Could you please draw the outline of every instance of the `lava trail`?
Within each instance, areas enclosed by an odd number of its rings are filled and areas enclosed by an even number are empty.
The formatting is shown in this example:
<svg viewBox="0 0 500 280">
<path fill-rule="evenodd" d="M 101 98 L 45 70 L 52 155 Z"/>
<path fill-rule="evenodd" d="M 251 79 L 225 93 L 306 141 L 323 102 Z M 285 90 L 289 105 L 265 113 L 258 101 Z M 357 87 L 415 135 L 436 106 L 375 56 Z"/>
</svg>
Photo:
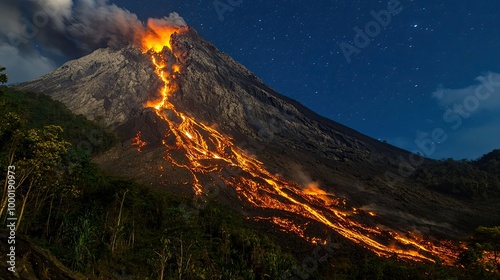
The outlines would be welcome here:
<svg viewBox="0 0 500 280">
<path fill-rule="evenodd" d="M 377 216 L 372 212 L 366 212 L 347 207 L 345 199 L 337 198 L 314 185 L 303 188 L 296 184 L 269 172 L 261 162 L 236 146 L 231 138 L 177 110 L 168 98 L 177 91 L 176 76 L 183 72 L 179 58 L 173 63 L 165 57 L 165 52 L 175 55 L 170 41 L 172 34 L 185 32 L 189 27 L 176 27 L 168 26 L 150 33 L 142 39 L 142 51 L 150 56 L 157 75 L 163 82 L 163 87 L 160 92 L 162 98 L 147 103 L 146 107 L 152 108 L 161 119 L 168 123 L 169 129 L 166 133 L 163 143 L 166 147 L 165 160 L 178 167 L 189 171 L 192 177 L 195 195 L 202 195 L 205 190 L 201 182 L 213 181 L 214 175 L 226 185 L 235 189 L 240 199 L 257 208 L 284 211 L 322 224 L 354 242 L 371 250 L 381 256 L 391 256 L 395 254 L 402 258 L 423 261 L 435 261 L 436 257 L 446 262 L 452 262 L 456 257 L 459 247 L 449 242 L 430 242 L 410 233 L 401 233 L 363 225 L 352 217 L 358 214 Z M 275 224 L 284 231 L 292 232 L 313 243 L 319 239 L 307 237 L 304 233 L 305 225 L 293 220 L 276 217 L 253 217 L 257 220 L 267 220 Z M 222 171 L 228 168 L 242 170 L 238 176 L 229 176 Z M 138 133 L 135 144 L 139 150 L 145 145 L 140 141 Z"/>
</svg>

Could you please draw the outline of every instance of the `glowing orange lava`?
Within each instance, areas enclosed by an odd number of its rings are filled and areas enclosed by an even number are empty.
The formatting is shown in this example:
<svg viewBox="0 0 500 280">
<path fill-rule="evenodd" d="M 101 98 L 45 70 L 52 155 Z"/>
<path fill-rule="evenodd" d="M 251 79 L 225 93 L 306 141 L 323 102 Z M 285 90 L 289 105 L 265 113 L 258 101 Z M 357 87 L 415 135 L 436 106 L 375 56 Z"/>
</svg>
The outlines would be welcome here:
<svg viewBox="0 0 500 280">
<path fill-rule="evenodd" d="M 147 33 L 143 36 L 142 41 L 142 46 L 143 50 L 148 50 L 152 49 L 154 52 L 158 53 L 162 51 L 165 46 L 171 49 L 170 41 L 171 35 L 175 33 L 180 31 L 182 27 L 171 25 L 162 25 L 162 26 L 155 24 L 150 18 L 147 25 L 148 29 Z"/>
<path fill-rule="evenodd" d="M 319 187 L 317 182 L 310 182 L 303 190 L 304 194 L 310 195 L 311 196 L 315 196 L 319 198 L 328 204 L 333 203 L 336 201 L 330 198 L 332 195 L 321 189 Z"/>
<path fill-rule="evenodd" d="M 139 130 L 135 137 L 131 139 L 132 143 L 132 146 L 137 146 L 137 151 L 142 152 L 142 147 L 146 146 L 147 144 L 147 142 L 143 141 L 141 138 L 141 133 Z"/>
<path fill-rule="evenodd" d="M 192 176 L 193 188 L 197 195 L 203 194 L 204 190 L 201 182 L 214 181 L 214 175 L 227 185 L 235 189 L 240 199 L 257 208 L 284 211 L 322 224 L 352 241 L 373 251 L 381 256 L 391 256 L 395 254 L 405 259 L 434 261 L 435 256 L 447 262 L 456 258 L 457 252 L 456 246 L 450 243 L 432 243 L 409 233 L 400 233 L 393 231 L 383 231 L 378 228 L 365 226 L 350 216 L 362 213 L 366 216 L 376 216 L 375 212 L 368 212 L 347 208 L 345 199 L 335 197 L 321 189 L 315 182 L 302 189 L 296 184 L 271 173 L 265 168 L 264 164 L 246 153 L 235 145 L 231 138 L 179 111 L 169 101 L 169 97 L 177 91 L 176 76 L 182 73 L 182 66 L 179 62 L 167 66 L 163 51 L 166 46 L 172 53 L 171 34 L 185 32 L 186 28 L 175 27 L 153 28 L 142 40 L 143 52 L 151 55 L 151 60 L 155 68 L 155 72 L 162 81 L 164 85 L 160 92 L 162 98 L 147 103 L 146 107 L 154 109 L 157 115 L 167 123 L 170 129 L 166 136 L 175 139 L 175 145 L 165 140 L 164 143 L 167 149 L 164 159 L 178 167 L 188 170 Z M 257 220 L 267 220 L 282 228 L 294 233 L 313 243 L 318 242 L 316 237 L 306 237 L 303 230 L 307 225 L 297 223 L 292 220 L 276 217 L 253 217 Z M 237 176 L 227 176 L 222 171 L 229 167 L 243 171 Z M 169 118 L 165 112 L 169 112 Z"/>
</svg>

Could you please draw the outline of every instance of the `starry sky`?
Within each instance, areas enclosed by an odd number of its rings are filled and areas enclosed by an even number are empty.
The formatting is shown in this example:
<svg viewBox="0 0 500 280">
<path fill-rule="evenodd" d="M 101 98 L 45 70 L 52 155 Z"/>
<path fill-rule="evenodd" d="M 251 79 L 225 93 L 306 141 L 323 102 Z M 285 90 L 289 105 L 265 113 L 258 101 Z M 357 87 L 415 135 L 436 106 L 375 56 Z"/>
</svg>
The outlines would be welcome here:
<svg viewBox="0 0 500 280">
<path fill-rule="evenodd" d="M 209 1 L 151 0 L 145 1 L 113 0 L 112 3 L 133 13 L 143 22 L 150 17 L 162 17 L 176 11 L 203 37 L 244 65 L 279 93 L 299 101 L 317 113 L 380 140 L 411 151 L 418 152 L 432 158 L 474 159 L 500 146 L 500 0 L 471 1 L 467 0 L 449 1 L 412 0 L 360 1 L 305 1 L 283 0 L 272 1 L 226 0 Z M 42 54 L 35 71 L 14 71 L 10 75 L 11 81 L 19 82 L 47 72 L 60 65 L 69 55 L 63 55 L 51 59 L 50 55 L 43 56 L 43 46 L 36 45 L 36 50 Z M 8 52 L 0 43 L 0 65 Z"/>
</svg>

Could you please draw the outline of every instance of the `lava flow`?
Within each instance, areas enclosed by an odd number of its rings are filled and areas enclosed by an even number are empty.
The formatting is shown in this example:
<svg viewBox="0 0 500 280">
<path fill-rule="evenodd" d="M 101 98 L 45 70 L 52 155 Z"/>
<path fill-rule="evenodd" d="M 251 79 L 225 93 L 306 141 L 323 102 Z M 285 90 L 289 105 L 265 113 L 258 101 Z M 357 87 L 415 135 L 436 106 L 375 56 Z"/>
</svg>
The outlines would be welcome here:
<svg viewBox="0 0 500 280">
<path fill-rule="evenodd" d="M 446 262 L 452 262 L 456 257 L 458 247 L 449 242 L 429 242 L 410 233 L 400 233 L 367 226 L 353 219 L 352 215 L 376 216 L 376 213 L 363 211 L 347 207 L 345 199 L 335 197 L 313 184 L 303 189 L 298 185 L 271 173 L 265 168 L 263 163 L 249 155 L 235 145 L 231 138 L 177 110 L 168 98 L 177 91 L 176 77 L 182 72 L 182 66 L 177 57 L 173 63 L 164 54 L 175 55 L 170 39 L 172 34 L 186 32 L 187 27 L 156 27 L 143 38 L 142 51 L 150 55 L 156 73 L 164 85 L 160 92 L 162 98 L 145 105 L 155 110 L 156 114 L 168 124 L 169 128 L 162 143 L 167 147 L 164 159 L 176 166 L 190 172 L 196 195 L 202 195 L 205 190 L 202 182 L 220 180 L 226 185 L 235 189 L 240 199 L 256 208 L 265 209 L 272 209 L 299 216 L 307 220 L 319 222 L 352 241 L 371 250 L 381 256 L 391 256 L 395 254 L 402 258 L 421 261 L 434 261 L 437 257 Z M 303 233 L 308 223 L 302 224 L 294 220 L 275 217 L 253 217 L 257 220 L 268 220 L 283 230 L 294 233 L 313 243 L 317 242 L 317 238 L 307 236 Z M 239 174 L 227 176 L 227 168 L 240 170 Z"/>
<path fill-rule="evenodd" d="M 141 132 L 139 131 L 136 135 L 136 137 L 132 138 L 132 146 L 137 146 L 137 150 L 138 152 L 142 152 L 142 148 L 147 145 L 147 143 L 141 139 Z"/>
</svg>

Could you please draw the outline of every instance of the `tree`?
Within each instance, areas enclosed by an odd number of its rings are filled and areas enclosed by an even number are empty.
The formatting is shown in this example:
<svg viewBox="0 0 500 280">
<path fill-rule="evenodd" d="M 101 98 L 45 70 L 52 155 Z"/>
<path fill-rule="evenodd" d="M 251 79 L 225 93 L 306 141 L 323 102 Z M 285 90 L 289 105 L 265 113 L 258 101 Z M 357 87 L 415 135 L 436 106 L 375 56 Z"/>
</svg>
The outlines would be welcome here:
<svg viewBox="0 0 500 280">
<path fill-rule="evenodd" d="M 3 73 L 2 72 L 7 68 L 0 66 L 0 84 L 7 83 L 8 79 L 8 78 L 7 74 Z"/>
<path fill-rule="evenodd" d="M 458 259 L 458 264 L 459 264 L 467 268 L 477 267 L 480 263 L 480 261 L 483 257 L 483 253 L 481 249 L 481 245 L 476 243 L 471 243 L 465 251 L 461 252 Z"/>
<path fill-rule="evenodd" d="M 112 232 L 111 245 L 111 249 L 112 253 L 114 253 L 116 248 L 117 239 L 119 235 L 123 230 L 123 226 L 121 221 L 122 217 L 123 204 L 124 204 L 126 194 L 130 191 L 127 189 L 123 194 L 121 199 L 118 217 L 117 218 L 117 222 L 116 227 L 112 228 L 113 234 Z"/>
<path fill-rule="evenodd" d="M 20 190 L 19 194 L 22 198 L 20 210 L 16 227 L 18 230 L 28 204 L 33 194 L 37 199 L 35 201 L 37 205 L 32 206 L 34 212 L 40 209 L 43 204 L 52 192 L 56 189 L 62 187 L 62 172 L 55 167 L 61 163 L 63 156 L 67 153 L 67 149 L 70 144 L 58 138 L 62 131 L 62 127 L 50 125 L 46 126 L 42 129 L 31 129 L 27 131 L 20 131 L 16 142 L 19 144 L 14 148 L 16 161 L 15 160 L 16 170 L 19 170 L 16 190 Z"/>
<path fill-rule="evenodd" d="M 484 227 L 480 227 L 476 229 L 473 235 L 473 239 L 476 243 L 480 244 L 483 251 L 487 252 L 488 264 L 494 267 L 500 268 L 500 263 L 498 257 L 500 254 L 500 226 L 495 227 L 490 227 L 492 228 Z"/>
<path fill-rule="evenodd" d="M 191 268 L 190 264 L 193 256 L 190 252 L 191 247 L 195 244 L 194 243 L 190 243 L 188 247 L 185 249 L 185 242 L 183 241 L 182 234 L 181 234 L 180 238 L 173 238 L 179 242 L 179 251 L 175 254 L 176 256 L 176 260 L 179 280 L 183 279 L 183 273 L 190 272 Z"/>
<path fill-rule="evenodd" d="M 0 149 L 7 152 L 8 164 L 9 166 L 13 165 L 14 160 L 14 156 L 16 152 L 16 143 L 18 143 L 22 135 L 22 129 L 23 123 L 19 115 L 11 112 L 0 112 L 0 118 L 3 120 L 0 123 Z M 3 190 L 2 195 L 0 206 L 0 218 L 6 209 L 8 200 L 8 189 L 7 178 L 6 178 Z M 0 107 L 4 108 L 5 103 L 0 101 Z M 17 183 L 19 183 L 22 178 L 17 178 Z"/>
<path fill-rule="evenodd" d="M 159 257 L 158 258 L 157 262 L 159 266 L 159 280 L 163 280 L 164 278 L 168 260 L 172 258 L 171 248 L 171 241 L 167 238 L 161 238 L 161 245 L 159 249 L 160 250 L 154 250 L 155 254 Z"/>
<path fill-rule="evenodd" d="M 461 253 L 459 257 L 458 263 L 468 268 L 478 268 L 482 270 L 487 269 L 485 270 L 500 273 L 500 261 L 498 258 L 500 254 L 500 226 L 495 227 L 478 227 L 472 234 L 467 250 Z"/>
</svg>

